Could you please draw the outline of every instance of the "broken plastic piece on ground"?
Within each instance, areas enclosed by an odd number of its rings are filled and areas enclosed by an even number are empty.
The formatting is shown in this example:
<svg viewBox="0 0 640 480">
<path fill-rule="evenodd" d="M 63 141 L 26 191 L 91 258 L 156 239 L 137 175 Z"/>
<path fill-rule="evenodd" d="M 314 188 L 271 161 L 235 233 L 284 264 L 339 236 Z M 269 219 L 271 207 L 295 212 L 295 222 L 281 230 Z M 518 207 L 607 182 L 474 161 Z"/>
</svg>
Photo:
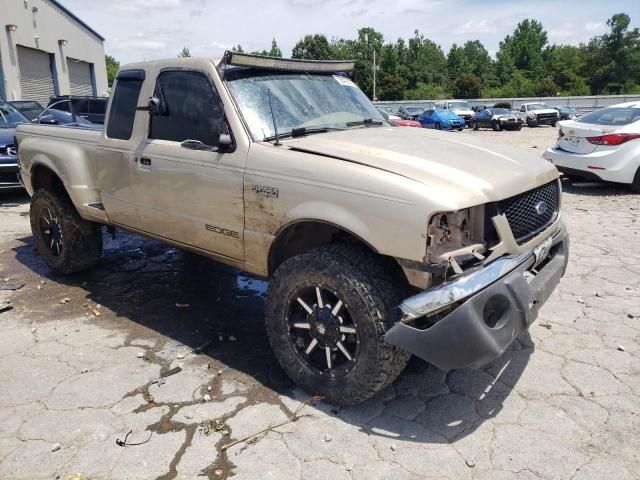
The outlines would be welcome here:
<svg viewBox="0 0 640 480">
<path fill-rule="evenodd" d="M 14 282 L 10 283 L 6 282 L 4 283 L 0 283 L 0 290 L 2 290 L 15 291 L 20 289 L 26 285 L 23 283 L 16 283 Z"/>
<path fill-rule="evenodd" d="M 0 313 L 11 310 L 14 307 L 8 302 L 0 302 Z"/>
</svg>

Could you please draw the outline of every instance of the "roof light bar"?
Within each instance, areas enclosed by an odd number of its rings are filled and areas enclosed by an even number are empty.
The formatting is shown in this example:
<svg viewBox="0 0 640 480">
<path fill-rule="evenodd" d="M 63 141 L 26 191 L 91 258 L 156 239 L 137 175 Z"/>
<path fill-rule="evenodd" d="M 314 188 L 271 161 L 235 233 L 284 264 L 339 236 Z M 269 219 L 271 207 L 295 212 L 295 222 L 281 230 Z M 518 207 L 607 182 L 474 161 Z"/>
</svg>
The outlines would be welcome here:
<svg viewBox="0 0 640 480">
<path fill-rule="evenodd" d="M 316 60 L 288 59 L 226 51 L 223 58 L 222 66 L 229 65 L 268 69 L 273 70 L 305 72 L 322 72 L 326 73 L 339 72 L 349 72 L 354 70 L 356 62 L 348 60 L 344 61 L 324 60 L 320 61 Z"/>
</svg>

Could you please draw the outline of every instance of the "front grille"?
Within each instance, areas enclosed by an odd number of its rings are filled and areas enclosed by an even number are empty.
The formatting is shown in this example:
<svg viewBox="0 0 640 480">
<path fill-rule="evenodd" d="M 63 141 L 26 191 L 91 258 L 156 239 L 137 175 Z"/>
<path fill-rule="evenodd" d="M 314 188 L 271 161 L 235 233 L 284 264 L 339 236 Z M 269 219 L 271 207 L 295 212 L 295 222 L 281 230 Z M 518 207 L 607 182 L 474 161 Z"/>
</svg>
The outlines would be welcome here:
<svg viewBox="0 0 640 480">
<path fill-rule="evenodd" d="M 540 187 L 534 189 L 497 202 L 497 212 L 506 216 L 514 237 L 518 243 L 523 243 L 550 225 L 557 217 L 560 205 L 560 189 L 558 180 L 554 180 Z"/>
<path fill-rule="evenodd" d="M 536 118 L 540 121 L 541 120 L 553 120 L 557 119 L 557 115 L 556 114 L 548 113 L 546 114 L 537 114 Z"/>
<path fill-rule="evenodd" d="M 18 178 L 18 174 L 15 172 L 0 172 L 0 184 L 4 184 L 6 183 L 13 184 L 17 184 L 19 183 Z"/>
<path fill-rule="evenodd" d="M 0 155 L 7 156 L 16 156 L 16 150 L 14 146 L 15 145 L 9 145 L 1 147 L 0 148 Z"/>
</svg>

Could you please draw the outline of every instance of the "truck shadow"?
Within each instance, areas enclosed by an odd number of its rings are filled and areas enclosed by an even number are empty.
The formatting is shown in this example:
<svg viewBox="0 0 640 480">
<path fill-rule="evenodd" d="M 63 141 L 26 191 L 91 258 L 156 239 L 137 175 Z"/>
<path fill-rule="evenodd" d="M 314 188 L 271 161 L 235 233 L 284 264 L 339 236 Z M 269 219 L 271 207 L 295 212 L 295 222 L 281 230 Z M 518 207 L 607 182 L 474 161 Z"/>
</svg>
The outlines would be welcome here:
<svg viewBox="0 0 640 480">
<path fill-rule="evenodd" d="M 267 282 L 249 277 L 234 269 L 135 235 L 119 232 L 116 241 L 106 236 L 103 256 L 97 267 L 88 272 L 67 276 L 53 275 L 33 250 L 31 237 L 21 239 L 22 244 L 14 248 L 16 260 L 31 271 L 29 275 L 36 282 L 47 278 L 52 292 L 39 297 L 42 307 L 35 309 L 39 321 L 59 319 L 55 313 L 47 313 L 47 305 L 59 303 L 61 297 L 70 297 L 70 315 L 81 316 L 87 312 L 87 301 L 101 304 L 104 314 L 91 320 L 103 327 L 125 331 L 133 338 L 153 337 L 187 346 L 217 364 L 224 364 L 252 383 L 248 396 L 254 400 L 279 402 L 278 394 L 304 401 L 308 396 L 293 385 L 280 368 L 271 350 L 265 333 L 263 313 Z M 394 385 L 382 392 L 375 398 L 359 406 L 339 408 L 320 402 L 308 407 L 307 414 L 326 414 L 369 433 L 382 441 L 436 442 L 441 443 L 454 442 L 472 433 L 487 420 L 499 414 L 526 366 L 534 348 L 526 332 L 502 358 L 481 370 L 466 369 L 445 373 L 418 359 L 413 359 Z M 32 298 L 16 296 L 16 307 L 30 305 Z"/>
<path fill-rule="evenodd" d="M 632 191 L 631 190 L 628 185 L 622 184 L 581 181 L 575 181 L 571 183 L 563 183 L 563 193 L 575 195 L 601 197 L 599 196 L 614 197 L 618 197 L 622 198 L 632 196 L 638 196 L 639 194 Z"/>
</svg>

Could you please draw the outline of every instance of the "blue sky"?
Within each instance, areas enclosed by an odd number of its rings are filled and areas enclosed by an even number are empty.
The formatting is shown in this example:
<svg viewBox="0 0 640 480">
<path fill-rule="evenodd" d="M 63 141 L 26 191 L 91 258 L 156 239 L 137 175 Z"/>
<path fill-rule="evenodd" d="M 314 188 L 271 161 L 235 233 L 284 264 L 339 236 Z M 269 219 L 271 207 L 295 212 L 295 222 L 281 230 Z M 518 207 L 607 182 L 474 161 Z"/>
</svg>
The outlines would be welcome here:
<svg viewBox="0 0 640 480">
<path fill-rule="evenodd" d="M 400 36 L 407 38 L 417 29 L 442 46 L 447 52 L 452 43 L 463 43 L 467 40 L 479 39 L 492 54 L 496 52 L 500 40 L 513 31 L 517 22 L 525 18 L 534 18 L 542 22 L 548 32 L 550 42 L 576 44 L 607 31 L 606 21 L 613 13 L 626 12 L 632 17 L 632 25 L 640 25 L 640 0 L 597 1 L 587 0 L 475 0 L 232 0 L 97 0 L 60 0 L 63 4 L 106 38 L 105 50 L 123 63 L 176 56 L 184 44 L 195 56 L 217 56 L 238 42 L 247 50 L 268 49 L 274 36 L 286 57 L 298 40 L 306 33 L 323 33 L 329 38 L 336 37 L 353 38 L 359 27 L 370 26 L 383 33 L 387 41 L 394 41 Z"/>
</svg>

